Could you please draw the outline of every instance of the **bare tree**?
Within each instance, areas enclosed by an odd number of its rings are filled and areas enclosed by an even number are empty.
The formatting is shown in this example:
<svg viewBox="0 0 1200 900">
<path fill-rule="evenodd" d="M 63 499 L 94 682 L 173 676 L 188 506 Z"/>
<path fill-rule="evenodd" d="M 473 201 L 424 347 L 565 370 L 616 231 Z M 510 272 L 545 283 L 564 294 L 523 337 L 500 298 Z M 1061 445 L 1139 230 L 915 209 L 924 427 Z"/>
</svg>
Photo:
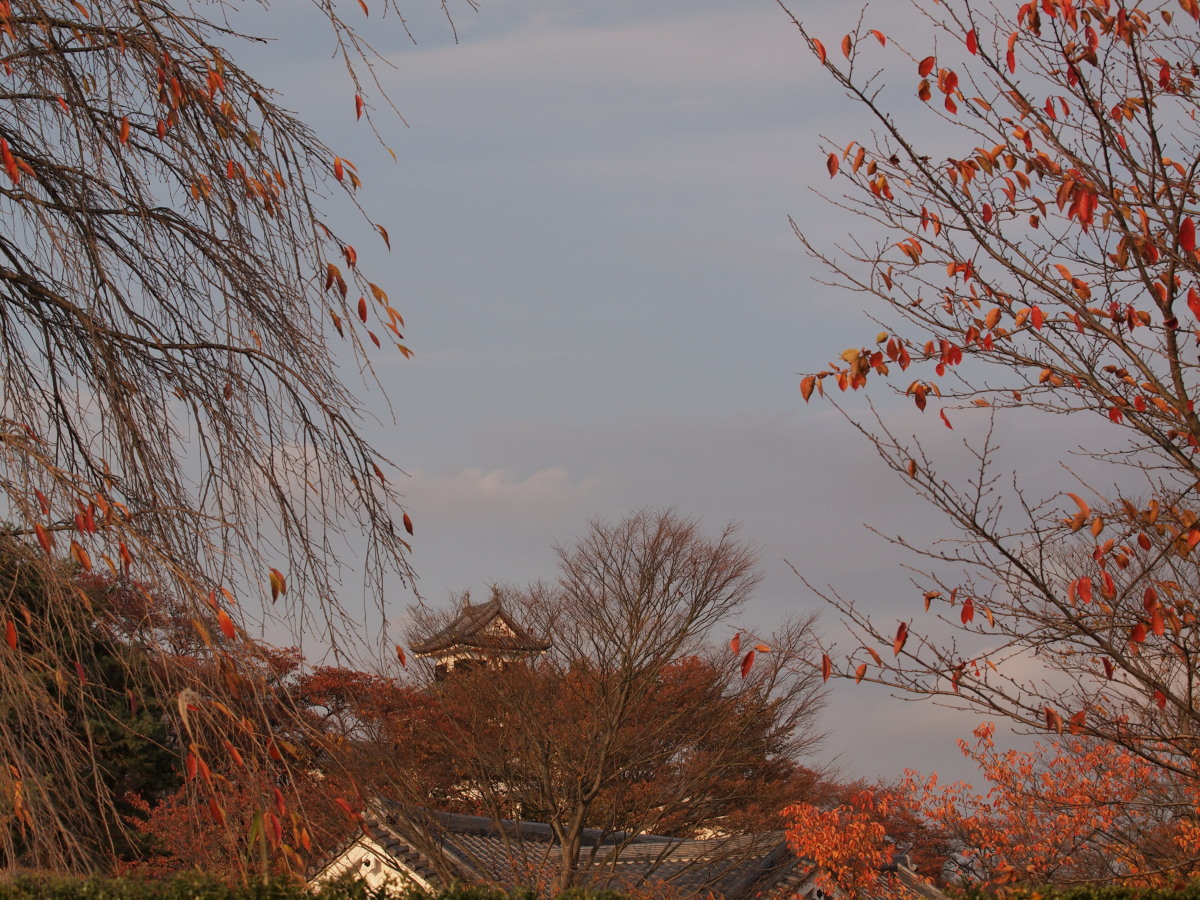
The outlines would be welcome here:
<svg viewBox="0 0 1200 900">
<path fill-rule="evenodd" d="M 142 664 L 172 711 L 189 769 L 216 753 L 263 761 L 281 786 L 290 755 L 253 714 L 250 698 L 267 695 L 244 632 L 247 612 L 293 588 L 275 610 L 297 624 L 318 621 L 333 641 L 349 640 L 338 602 L 337 542 L 361 540 L 368 591 L 376 591 L 387 571 L 409 579 L 405 517 L 387 475 L 393 469 L 361 435 L 362 405 L 332 359 L 339 342 L 370 378 L 365 345 L 400 338 L 401 316 L 357 266 L 358 254 L 324 223 L 316 199 L 329 190 L 353 196 L 361 181 L 352 164 L 327 147 L 236 61 L 251 43 L 234 28 L 239 4 L 14 1 L 0 6 L 0 218 L 0 368 L 0 493 L 6 525 L 1 552 L 40 585 L 36 605 L 10 590 L 0 598 L 8 639 L 2 654 L 4 721 L 0 731 L 0 815 L 10 826 L 0 837 L 3 864 L 87 868 L 98 865 L 121 821 L 107 814 L 81 826 L 79 797 L 92 792 L 111 811 L 87 732 L 62 719 L 62 692 L 86 694 L 89 623 L 80 620 L 75 572 L 103 571 L 185 604 L 210 668 L 180 665 L 182 657 L 148 640 L 138 644 Z M 372 81 L 369 50 L 331 2 L 315 2 L 343 53 L 360 115 Z M 374 13 L 400 12 L 387 0 Z"/>
<path fill-rule="evenodd" d="M 594 519 L 586 535 L 573 546 L 559 548 L 559 582 L 500 595 L 529 633 L 549 638 L 551 649 L 524 661 L 453 672 L 438 688 L 445 715 L 446 752 L 462 773 L 464 787 L 483 813 L 497 819 L 526 818 L 550 824 L 558 848 L 551 876 L 556 892 L 576 884 L 599 848 L 585 845 L 584 832 L 621 843 L 648 832 L 693 837 L 727 832 L 725 824 L 742 806 L 763 800 L 774 784 L 788 784 L 796 758 L 821 740 L 814 723 L 822 704 L 820 679 L 812 657 L 813 617 L 789 625 L 762 643 L 747 638 L 751 659 L 710 646 L 714 632 L 733 633 L 733 622 L 759 581 L 754 550 L 738 540 L 731 525 L 715 538 L 706 537 L 698 522 L 673 513 L 642 510 L 615 524 Z M 527 864 L 521 854 L 514 854 L 514 866 Z"/>
</svg>

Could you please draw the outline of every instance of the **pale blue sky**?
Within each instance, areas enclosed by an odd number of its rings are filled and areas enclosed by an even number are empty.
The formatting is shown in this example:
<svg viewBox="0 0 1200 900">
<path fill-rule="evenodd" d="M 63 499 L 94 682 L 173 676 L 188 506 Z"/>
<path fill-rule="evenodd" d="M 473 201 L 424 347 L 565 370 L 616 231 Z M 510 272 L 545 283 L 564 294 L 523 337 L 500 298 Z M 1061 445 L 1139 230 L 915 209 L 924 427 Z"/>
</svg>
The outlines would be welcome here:
<svg viewBox="0 0 1200 900">
<path fill-rule="evenodd" d="M 364 225 L 344 219 L 362 262 L 407 319 L 411 362 L 386 352 L 374 358 L 396 414 L 371 432 L 409 477 L 402 488 L 417 529 L 412 560 L 428 603 L 445 604 L 452 592 L 553 576 L 554 543 L 569 543 L 594 514 L 615 519 L 636 506 L 674 507 L 717 528 L 734 519 L 762 555 L 765 582 L 746 618 L 763 627 L 817 605 L 784 561 L 889 615 L 911 617 L 919 603 L 896 554 L 863 526 L 933 535 L 939 524 L 912 501 L 828 405 L 801 403 L 797 373 L 818 368 L 846 347 L 871 342 L 876 331 L 854 296 L 823 287 L 787 223 L 788 216 L 831 239 L 860 227 L 811 192 L 828 187 L 820 134 L 843 144 L 861 133 L 861 119 L 827 83 L 784 13 L 768 0 L 606 0 L 602 3 L 484 0 L 478 12 L 452 3 L 459 42 L 456 46 L 438 2 L 412 0 L 405 12 L 418 44 L 409 43 L 393 19 L 369 20 L 366 34 L 396 67 L 379 72 L 409 127 L 380 111 L 378 121 L 397 163 L 354 120 L 353 93 L 332 59 L 328 37 L 289 0 L 256 17 L 260 30 L 287 35 L 254 64 L 364 177 L 363 204 L 392 234 L 390 255 Z M 907 766 L 968 775 L 953 742 L 981 718 L 892 700 L 879 690 L 841 685 L 829 706 L 827 757 L 838 756 L 848 774 L 895 777 Z M 799 15 L 853 18 L 829 4 L 797 1 Z M 412 598 L 398 588 L 389 600 L 399 615 Z M 925 430 L 934 442 L 957 442 L 938 425 Z M 835 45 L 845 25 L 818 24 Z"/>
</svg>

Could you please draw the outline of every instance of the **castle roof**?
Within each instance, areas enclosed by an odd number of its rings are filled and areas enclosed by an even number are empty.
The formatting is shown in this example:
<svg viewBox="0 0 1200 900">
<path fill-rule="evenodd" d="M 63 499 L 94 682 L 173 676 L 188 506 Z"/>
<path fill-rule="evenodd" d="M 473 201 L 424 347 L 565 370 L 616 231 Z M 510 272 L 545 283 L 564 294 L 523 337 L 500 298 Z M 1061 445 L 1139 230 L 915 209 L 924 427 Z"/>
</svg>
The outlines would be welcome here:
<svg viewBox="0 0 1200 900">
<path fill-rule="evenodd" d="M 411 649 L 415 656 L 439 656 L 461 650 L 510 654 L 537 653 L 545 651 L 551 646 L 550 642 L 531 635 L 506 613 L 498 595 L 487 602 L 473 605 L 467 602 L 453 621 L 425 640 L 412 643 Z"/>
</svg>

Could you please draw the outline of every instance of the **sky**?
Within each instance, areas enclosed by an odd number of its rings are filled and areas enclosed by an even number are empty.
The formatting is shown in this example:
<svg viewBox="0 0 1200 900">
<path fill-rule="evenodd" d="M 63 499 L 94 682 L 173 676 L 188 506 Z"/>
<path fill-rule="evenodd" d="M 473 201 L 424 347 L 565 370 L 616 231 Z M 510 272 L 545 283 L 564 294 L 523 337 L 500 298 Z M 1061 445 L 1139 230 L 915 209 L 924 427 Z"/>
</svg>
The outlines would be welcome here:
<svg viewBox="0 0 1200 900">
<path fill-rule="evenodd" d="M 910 618 L 920 601 L 900 553 L 871 531 L 935 536 L 942 524 L 914 500 L 830 405 L 802 403 L 799 374 L 819 369 L 847 347 L 871 343 L 877 330 L 858 296 L 828 287 L 792 232 L 788 217 L 830 244 L 863 227 L 815 193 L 829 188 L 822 134 L 841 147 L 869 126 L 826 80 L 783 10 L 767 0 L 606 0 L 483 0 L 478 9 L 452 2 L 453 32 L 437 2 L 402 0 L 413 43 L 392 16 L 361 23 L 388 65 L 376 69 L 404 122 L 380 107 L 376 119 L 395 160 L 354 117 L 353 95 L 326 34 L 289 0 L 255 19 L 258 30 L 282 36 L 254 65 L 363 177 L 362 204 L 391 233 L 391 253 L 353 216 L 343 220 L 366 268 L 404 315 L 413 359 L 376 354 L 376 372 L 392 404 L 370 401 L 378 419 L 367 432 L 407 474 L 400 487 L 416 528 L 412 558 L 422 598 L 436 608 L 464 589 L 485 597 L 490 583 L 520 584 L 555 575 L 555 544 L 570 544 L 593 516 L 614 520 L 637 508 L 674 508 L 718 532 L 730 520 L 760 553 L 764 581 L 745 614 L 746 625 L 767 631 L 783 618 L 821 609 L 826 638 L 843 640 L 838 622 L 791 568 L 886 617 Z M 980 716 L 897 699 L 869 686 L 836 685 L 823 723 L 830 733 L 822 755 L 849 776 L 896 778 L 906 766 L 958 778 L 972 775 L 953 743 L 981 722 Z M 804 0 L 791 6 L 834 46 L 858 12 Z M 398 584 L 389 600 L 398 640 L 411 593 Z M 948 446 L 959 439 L 917 422 L 927 440 Z M 901 4 L 881 4 L 880 28 Z M 1033 442 L 1017 422 L 1009 440 Z"/>
</svg>

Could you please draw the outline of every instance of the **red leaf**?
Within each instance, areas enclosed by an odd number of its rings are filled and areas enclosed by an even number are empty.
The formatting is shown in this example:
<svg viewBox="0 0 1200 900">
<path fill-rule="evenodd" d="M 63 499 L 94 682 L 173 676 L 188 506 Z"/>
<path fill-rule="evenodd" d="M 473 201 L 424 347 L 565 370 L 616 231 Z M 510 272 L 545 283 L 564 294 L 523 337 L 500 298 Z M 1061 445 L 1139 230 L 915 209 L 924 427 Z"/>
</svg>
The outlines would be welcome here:
<svg viewBox="0 0 1200 900">
<path fill-rule="evenodd" d="M 924 78 L 930 74 L 936 66 L 936 58 L 933 56 L 928 56 L 920 62 L 918 70 L 920 77 Z"/>
<path fill-rule="evenodd" d="M 1030 320 L 1036 330 L 1040 331 L 1044 323 L 1044 315 L 1039 306 L 1033 306 L 1030 315 Z"/>
<path fill-rule="evenodd" d="M 361 119 L 364 106 L 364 101 L 361 95 L 357 94 L 355 96 L 356 119 Z"/>
<path fill-rule="evenodd" d="M 17 650 L 17 632 L 15 622 L 10 619 L 6 623 L 6 642 L 11 650 Z"/>
<path fill-rule="evenodd" d="M 826 683 L 831 675 L 832 667 L 831 661 L 827 654 L 822 654 L 821 665 L 822 678 Z"/>
<path fill-rule="evenodd" d="M 1092 603 L 1092 590 L 1091 579 L 1085 576 L 1078 579 L 1076 583 L 1077 592 L 1081 601 L 1086 604 Z"/>
<path fill-rule="evenodd" d="M 1130 641 L 1134 643 L 1141 643 L 1145 641 L 1147 634 L 1147 630 L 1144 623 L 1138 622 L 1131 630 L 1130 637 Z"/>
<path fill-rule="evenodd" d="M 905 622 L 901 622 L 896 633 L 893 643 L 893 649 L 894 655 L 899 655 L 903 648 L 907 640 L 908 632 L 908 627 Z"/>
<path fill-rule="evenodd" d="M 344 797 L 335 797 L 334 802 L 351 818 L 357 818 L 357 816 L 350 804 Z"/>
<path fill-rule="evenodd" d="M 962 622 L 964 625 L 970 623 L 974 617 L 974 606 L 973 599 L 968 596 L 964 602 L 960 617 Z"/>
<path fill-rule="evenodd" d="M 358 305 L 358 313 L 362 322 L 367 322 L 368 316 L 368 308 L 365 297 L 360 297 Z"/>
<path fill-rule="evenodd" d="M 730 648 L 733 655 L 736 656 L 740 653 L 740 633 L 737 633 L 730 641 Z"/>
<path fill-rule="evenodd" d="M 1167 702 L 1167 698 L 1161 690 L 1156 690 L 1153 696 L 1156 704 L 1160 710 L 1165 708 Z"/>
<path fill-rule="evenodd" d="M 414 534 L 414 529 L 412 521 L 408 513 L 403 513 L 402 518 L 403 525 L 406 531 L 410 536 Z"/>
<path fill-rule="evenodd" d="M 1196 318 L 1200 320 L 1200 296 L 1195 287 L 1189 289 L 1187 300 L 1188 307 Z"/>
<path fill-rule="evenodd" d="M 1114 664 L 1109 658 L 1105 657 L 1102 660 L 1103 666 L 1105 673 L 1106 679 L 1111 680 L 1114 674 Z"/>
<path fill-rule="evenodd" d="M 20 178 L 20 172 L 7 140 L 0 138 L 0 156 L 2 156 L 4 166 L 11 180 L 14 184 L 18 183 Z"/>
<path fill-rule="evenodd" d="M 827 169 L 831 178 L 837 174 L 839 167 L 839 160 L 836 153 L 830 153 L 827 160 Z"/>
<path fill-rule="evenodd" d="M 1178 234 L 1178 242 L 1181 249 L 1187 253 L 1192 253 L 1196 247 L 1196 235 L 1194 221 L 1189 217 L 1185 217 L 1181 222 Z"/>
<path fill-rule="evenodd" d="M 741 677 L 744 679 L 749 673 L 753 665 L 755 654 L 755 650 L 749 650 L 745 656 L 741 664 Z"/>
<path fill-rule="evenodd" d="M 812 41 L 813 48 L 819 61 L 823 66 L 825 64 L 827 55 L 826 50 L 822 42 L 814 38 Z"/>
<path fill-rule="evenodd" d="M 886 36 L 882 32 L 878 30 L 872 29 L 870 33 L 876 37 L 879 42 L 881 46 L 886 46 L 887 40 Z"/>
<path fill-rule="evenodd" d="M 1102 594 L 1108 599 L 1113 599 L 1116 595 L 1116 588 L 1115 583 L 1110 574 L 1105 570 L 1102 574 Z"/>
<path fill-rule="evenodd" d="M 335 177 L 339 182 L 343 180 L 344 176 L 343 160 L 339 157 L 334 157 L 333 170 Z"/>
<path fill-rule="evenodd" d="M 1063 730 L 1063 724 L 1061 716 L 1058 712 L 1047 706 L 1044 711 L 1047 728 L 1054 730 L 1061 734 Z"/>
<path fill-rule="evenodd" d="M 405 651 L 401 645 L 397 644 L 395 646 L 397 657 L 402 667 L 406 668 L 407 664 Z"/>
<path fill-rule="evenodd" d="M 939 413 L 940 417 L 947 428 L 952 430 L 953 428 L 943 409 Z"/>
<path fill-rule="evenodd" d="M 978 52 L 978 41 L 976 31 L 971 28 L 966 37 L 966 45 L 968 50 L 972 55 L 976 55 Z"/>
</svg>

